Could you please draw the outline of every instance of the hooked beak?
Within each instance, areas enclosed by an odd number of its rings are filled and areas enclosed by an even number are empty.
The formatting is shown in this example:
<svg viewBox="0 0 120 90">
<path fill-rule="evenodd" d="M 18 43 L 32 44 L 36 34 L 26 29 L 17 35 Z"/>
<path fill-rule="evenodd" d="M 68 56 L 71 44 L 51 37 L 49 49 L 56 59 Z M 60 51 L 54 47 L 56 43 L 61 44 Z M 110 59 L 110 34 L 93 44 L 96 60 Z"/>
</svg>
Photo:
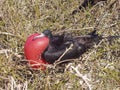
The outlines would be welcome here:
<svg viewBox="0 0 120 90">
<path fill-rule="evenodd" d="M 40 35 L 34 37 L 33 40 L 44 37 L 45 36 L 42 32 Z"/>
</svg>

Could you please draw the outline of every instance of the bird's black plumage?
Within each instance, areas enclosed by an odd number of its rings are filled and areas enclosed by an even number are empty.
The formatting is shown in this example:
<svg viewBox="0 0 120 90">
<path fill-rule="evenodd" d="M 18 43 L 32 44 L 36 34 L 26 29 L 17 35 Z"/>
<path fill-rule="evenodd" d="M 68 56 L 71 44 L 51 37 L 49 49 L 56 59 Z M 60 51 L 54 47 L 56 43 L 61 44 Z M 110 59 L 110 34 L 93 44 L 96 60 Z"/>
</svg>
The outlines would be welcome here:
<svg viewBox="0 0 120 90">
<path fill-rule="evenodd" d="M 46 29 L 43 33 L 50 39 L 50 42 L 46 50 L 43 52 L 42 57 L 43 58 L 48 62 L 52 64 L 53 63 L 58 59 L 59 59 L 62 54 L 66 51 L 66 48 L 69 48 L 71 44 L 73 45 L 71 49 L 61 58 L 61 60 L 70 59 L 78 58 L 81 55 L 87 50 L 95 44 L 93 43 L 100 42 L 98 41 L 102 38 L 96 34 L 96 31 L 94 31 L 90 33 L 83 37 L 79 36 L 77 37 L 75 36 L 73 37 L 66 34 L 58 35 L 52 35 L 52 34 L 48 29 L 46 32 Z"/>
<path fill-rule="evenodd" d="M 49 46 L 50 49 L 50 45 L 51 46 L 52 46 L 50 50 L 52 50 L 53 51 L 56 47 L 57 49 L 59 45 L 60 46 L 63 44 L 64 40 L 64 34 L 60 35 L 52 35 L 52 32 L 49 30 L 44 30 L 43 33 L 46 37 L 48 37 L 50 41 Z M 54 49 L 52 49 L 52 48 L 53 48 Z M 49 49 L 48 49 L 48 50 L 49 50 Z"/>
</svg>

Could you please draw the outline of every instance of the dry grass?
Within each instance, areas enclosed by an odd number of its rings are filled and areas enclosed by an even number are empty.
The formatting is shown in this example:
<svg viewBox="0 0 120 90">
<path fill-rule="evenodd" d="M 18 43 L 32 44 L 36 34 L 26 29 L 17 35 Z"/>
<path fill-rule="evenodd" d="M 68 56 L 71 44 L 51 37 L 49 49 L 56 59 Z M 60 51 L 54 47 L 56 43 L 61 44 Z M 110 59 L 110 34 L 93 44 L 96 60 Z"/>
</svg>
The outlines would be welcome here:
<svg viewBox="0 0 120 90">
<path fill-rule="evenodd" d="M 56 33 L 60 33 L 65 30 L 68 32 L 71 32 L 77 35 L 84 34 L 93 30 L 96 25 L 97 31 L 100 35 L 108 36 L 112 35 L 116 36 L 120 35 L 120 4 L 119 0 L 108 0 L 105 4 L 100 3 L 91 8 L 87 8 L 84 12 L 80 12 L 74 15 L 71 15 L 71 12 L 79 6 L 81 0 L 1 0 L 0 3 L 0 89 L 11 90 L 28 90 L 26 89 L 33 90 L 89 90 L 120 90 L 120 39 L 110 39 L 112 40 L 104 39 L 97 45 L 84 54 L 78 59 L 70 63 L 65 65 L 65 67 L 58 67 L 58 66 L 54 69 L 49 69 L 44 72 L 40 70 L 36 71 L 29 68 L 24 58 L 23 48 L 26 38 L 31 34 L 35 32 L 39 32 L 39 33 L 45 29 L 50 29 Z M 64 70 L 64 72 L 61 71 Z"/>
</svg>

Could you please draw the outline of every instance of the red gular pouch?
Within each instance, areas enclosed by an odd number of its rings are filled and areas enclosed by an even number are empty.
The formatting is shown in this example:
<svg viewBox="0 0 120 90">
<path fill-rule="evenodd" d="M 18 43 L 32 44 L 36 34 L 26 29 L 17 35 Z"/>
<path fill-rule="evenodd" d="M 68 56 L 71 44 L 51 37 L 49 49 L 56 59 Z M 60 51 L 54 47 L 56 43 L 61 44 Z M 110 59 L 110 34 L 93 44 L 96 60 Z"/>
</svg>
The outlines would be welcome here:
<svg viewBox="0 0 120 90">
<path fill-rule="evenodd" d="M 41 35 L 37 33 L 30 35 L 27 39 L 24 46 L 24 54 L 31 67 L 34 69 L 38 69 L 45 70 L 46 68 L 45 64 L 48 64 L 45 60 L 41 58 L 41 55 L 47 47 L 49 43 L 49 39 L 46 37 L 36 38 L 34 37 Z"/>
</svg>

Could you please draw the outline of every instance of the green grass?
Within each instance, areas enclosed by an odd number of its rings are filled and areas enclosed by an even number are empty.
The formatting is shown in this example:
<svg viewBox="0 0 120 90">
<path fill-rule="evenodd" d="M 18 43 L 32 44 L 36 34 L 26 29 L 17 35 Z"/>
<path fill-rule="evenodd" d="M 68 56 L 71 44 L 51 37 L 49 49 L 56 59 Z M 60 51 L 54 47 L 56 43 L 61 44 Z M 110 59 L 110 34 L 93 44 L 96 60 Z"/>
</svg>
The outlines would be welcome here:
<svg viewBox="0 0 120 90">
<path fill-rule="evenodd" d="M 98 34 L 105 36 L 116 36 L 120 35 L 120 20 L 119 11 L 120 9 L 119 0 L 118 0 L 112 5 L 115 0 L 109 0 L 105 3 L 103 5 L 99 4 L 91 8 L 87 8 L 83 13 L 82 11 L 74 15 L 71 15 L 72 11 L 78 7 L 81 1 L 79 0 L 1 0 L 0 5 L 0 16 L 3 20 L 0 20 L 0 89 L 11 90 L 15 89 L 18 90 L 20 87 L 20 90 L 78 90 L 87 90 L 88 88 L 94 90 L 120 90 L 120 38 L 108 40 L 106 39 L 102 40 L 98 45 L 88 51 L 84 54 L 78 59 L 71 62 L 62 67 L 57 66 L 55 69 L 49 68 L 44 72 L 40 70 L 35 71 L 30 68 L 25 61 L 23 49 L 25 41 L 29 35 L 36 32 L 41 33 L 45 29 L 49 29 L 53 31 L 53 33 L 60 33 L 65 30 L 74 34 L 74 35 L 78 35 L 85 34 L 93 30 L 96 25 Z M 97 26 L 97 21 L 99 23 Z M 88 77 L 89 81 L 86 79 Z M 61 71 L 64 70 L 64 72 Z"/>
</svg>

